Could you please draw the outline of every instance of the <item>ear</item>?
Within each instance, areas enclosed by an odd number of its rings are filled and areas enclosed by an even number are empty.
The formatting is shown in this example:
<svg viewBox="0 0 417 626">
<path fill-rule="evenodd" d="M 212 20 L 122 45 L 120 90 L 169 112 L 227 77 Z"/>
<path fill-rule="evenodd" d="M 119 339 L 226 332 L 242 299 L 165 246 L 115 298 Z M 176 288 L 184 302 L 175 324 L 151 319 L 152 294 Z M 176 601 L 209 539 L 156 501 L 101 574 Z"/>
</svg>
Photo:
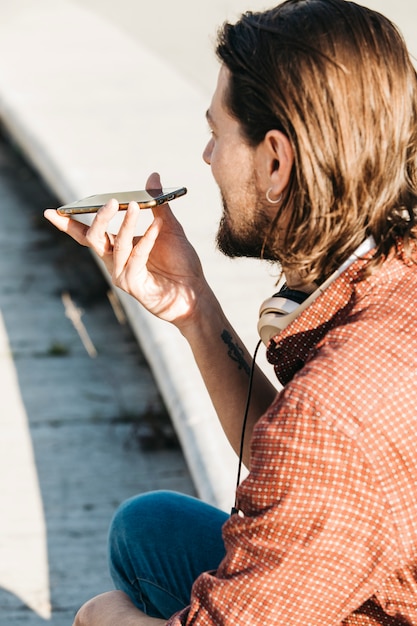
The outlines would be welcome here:
<svg viewBox="0 0 417 626">
<path fill-rule="evenodd" d="M 288 137 L 281 131 L 273 129 L 267 132 L 263 141 L 257 147 L 257 162 L 256 167 L 260 184 L 262 189 L 265 193 L 270 188 L 272 197 L 278 197 L 285 189 L 289 182 L 294 161 L 294 152 Z"/>
</svg>

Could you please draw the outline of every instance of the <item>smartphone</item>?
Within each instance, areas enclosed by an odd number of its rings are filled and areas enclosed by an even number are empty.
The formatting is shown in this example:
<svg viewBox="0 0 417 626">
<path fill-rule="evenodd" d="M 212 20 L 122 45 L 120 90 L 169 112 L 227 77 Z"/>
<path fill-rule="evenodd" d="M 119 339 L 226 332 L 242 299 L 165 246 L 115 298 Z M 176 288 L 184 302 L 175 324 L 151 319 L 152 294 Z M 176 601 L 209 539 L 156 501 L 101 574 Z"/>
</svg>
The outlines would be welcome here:
<svg viewBox="0 0 417 626">
<path fill-rule="evenodd" d="M 136 201 L 141 209 L 151 208 L 171 201 L 186 194 L 188 190 L 184 187 L 179 188 L 166 188 L 154 190 L 142 190 L 126 192 L 113 193 L 109 193 L 98 195 L 93 195 L 72 203 L 61 206 L 56 210 L 59 214 L 68 216 L 92 213 L 96 213 L 100 207 L 113 198 L 117 199 L 119 203 L 119 210 L 126 210 L 130 201 Z"/>
</svg>

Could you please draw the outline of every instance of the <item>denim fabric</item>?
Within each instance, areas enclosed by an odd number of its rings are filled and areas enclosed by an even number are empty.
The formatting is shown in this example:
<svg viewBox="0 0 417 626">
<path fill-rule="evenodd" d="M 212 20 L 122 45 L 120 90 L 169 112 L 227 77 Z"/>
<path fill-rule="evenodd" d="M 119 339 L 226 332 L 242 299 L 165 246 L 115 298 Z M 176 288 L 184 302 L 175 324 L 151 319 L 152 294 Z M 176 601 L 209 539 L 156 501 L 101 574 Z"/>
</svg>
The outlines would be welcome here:
<svg viewBox="0 0 417 626">
<path fill-rule="evenodd" d="M 116 512 L 111 524 L 109 536 L 109 558 L 110 572 L 116 587 L 128 594 L 137 607 L 149 615 L 166 619 L 189 604 L 192 584 L 201 572 L 217 569 L 225 553 L 221 532 L 222 525 L 228 517 L 226 513 L 189 496 L 167 491 L 157 491 L 133 497 L 122 504 Z"/>
</svg>

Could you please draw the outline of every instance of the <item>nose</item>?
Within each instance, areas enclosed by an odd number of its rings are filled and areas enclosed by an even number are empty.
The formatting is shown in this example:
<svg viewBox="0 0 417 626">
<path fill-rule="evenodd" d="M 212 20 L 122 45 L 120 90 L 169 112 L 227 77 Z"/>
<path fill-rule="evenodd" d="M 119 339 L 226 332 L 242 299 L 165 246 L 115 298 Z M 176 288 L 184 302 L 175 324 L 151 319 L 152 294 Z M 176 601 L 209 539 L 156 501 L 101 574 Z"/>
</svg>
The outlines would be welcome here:
<svg viewBox="0 0 417 626">
<path fill-rule="evenodd" d="M 211 138 L 207 144 L 205 148 L 202 156 L 205 163 L 209 165 L 211 164 L 211 159 L 213 148 L 213 138 Z"/>
</svg>

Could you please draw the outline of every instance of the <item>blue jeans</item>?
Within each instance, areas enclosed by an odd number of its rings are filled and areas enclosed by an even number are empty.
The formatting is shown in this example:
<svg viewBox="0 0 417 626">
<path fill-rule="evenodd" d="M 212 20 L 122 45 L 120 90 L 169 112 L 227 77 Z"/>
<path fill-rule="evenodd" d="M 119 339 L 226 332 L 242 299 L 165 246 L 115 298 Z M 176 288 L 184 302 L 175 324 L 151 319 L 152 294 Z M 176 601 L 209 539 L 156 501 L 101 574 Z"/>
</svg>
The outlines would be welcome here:
<svg viewBox="0 0 417 626">
<path fill-rule="evenodd" d="M 227 514 L 195 498 L 168 491 L 158 491 L 137 496 L 128 500 L 117 510 L 110 527 L 109 542 L 109 556 L 110 572 L 116 588 L 125 592 L 139 609 L 151 616 L 166 619 L 189 604 L 191 588 L 194 581 L 203 571 L 216 570 L 225 553 L 221 532 L 222 525 L 228 518 Z"/>
</svg>

